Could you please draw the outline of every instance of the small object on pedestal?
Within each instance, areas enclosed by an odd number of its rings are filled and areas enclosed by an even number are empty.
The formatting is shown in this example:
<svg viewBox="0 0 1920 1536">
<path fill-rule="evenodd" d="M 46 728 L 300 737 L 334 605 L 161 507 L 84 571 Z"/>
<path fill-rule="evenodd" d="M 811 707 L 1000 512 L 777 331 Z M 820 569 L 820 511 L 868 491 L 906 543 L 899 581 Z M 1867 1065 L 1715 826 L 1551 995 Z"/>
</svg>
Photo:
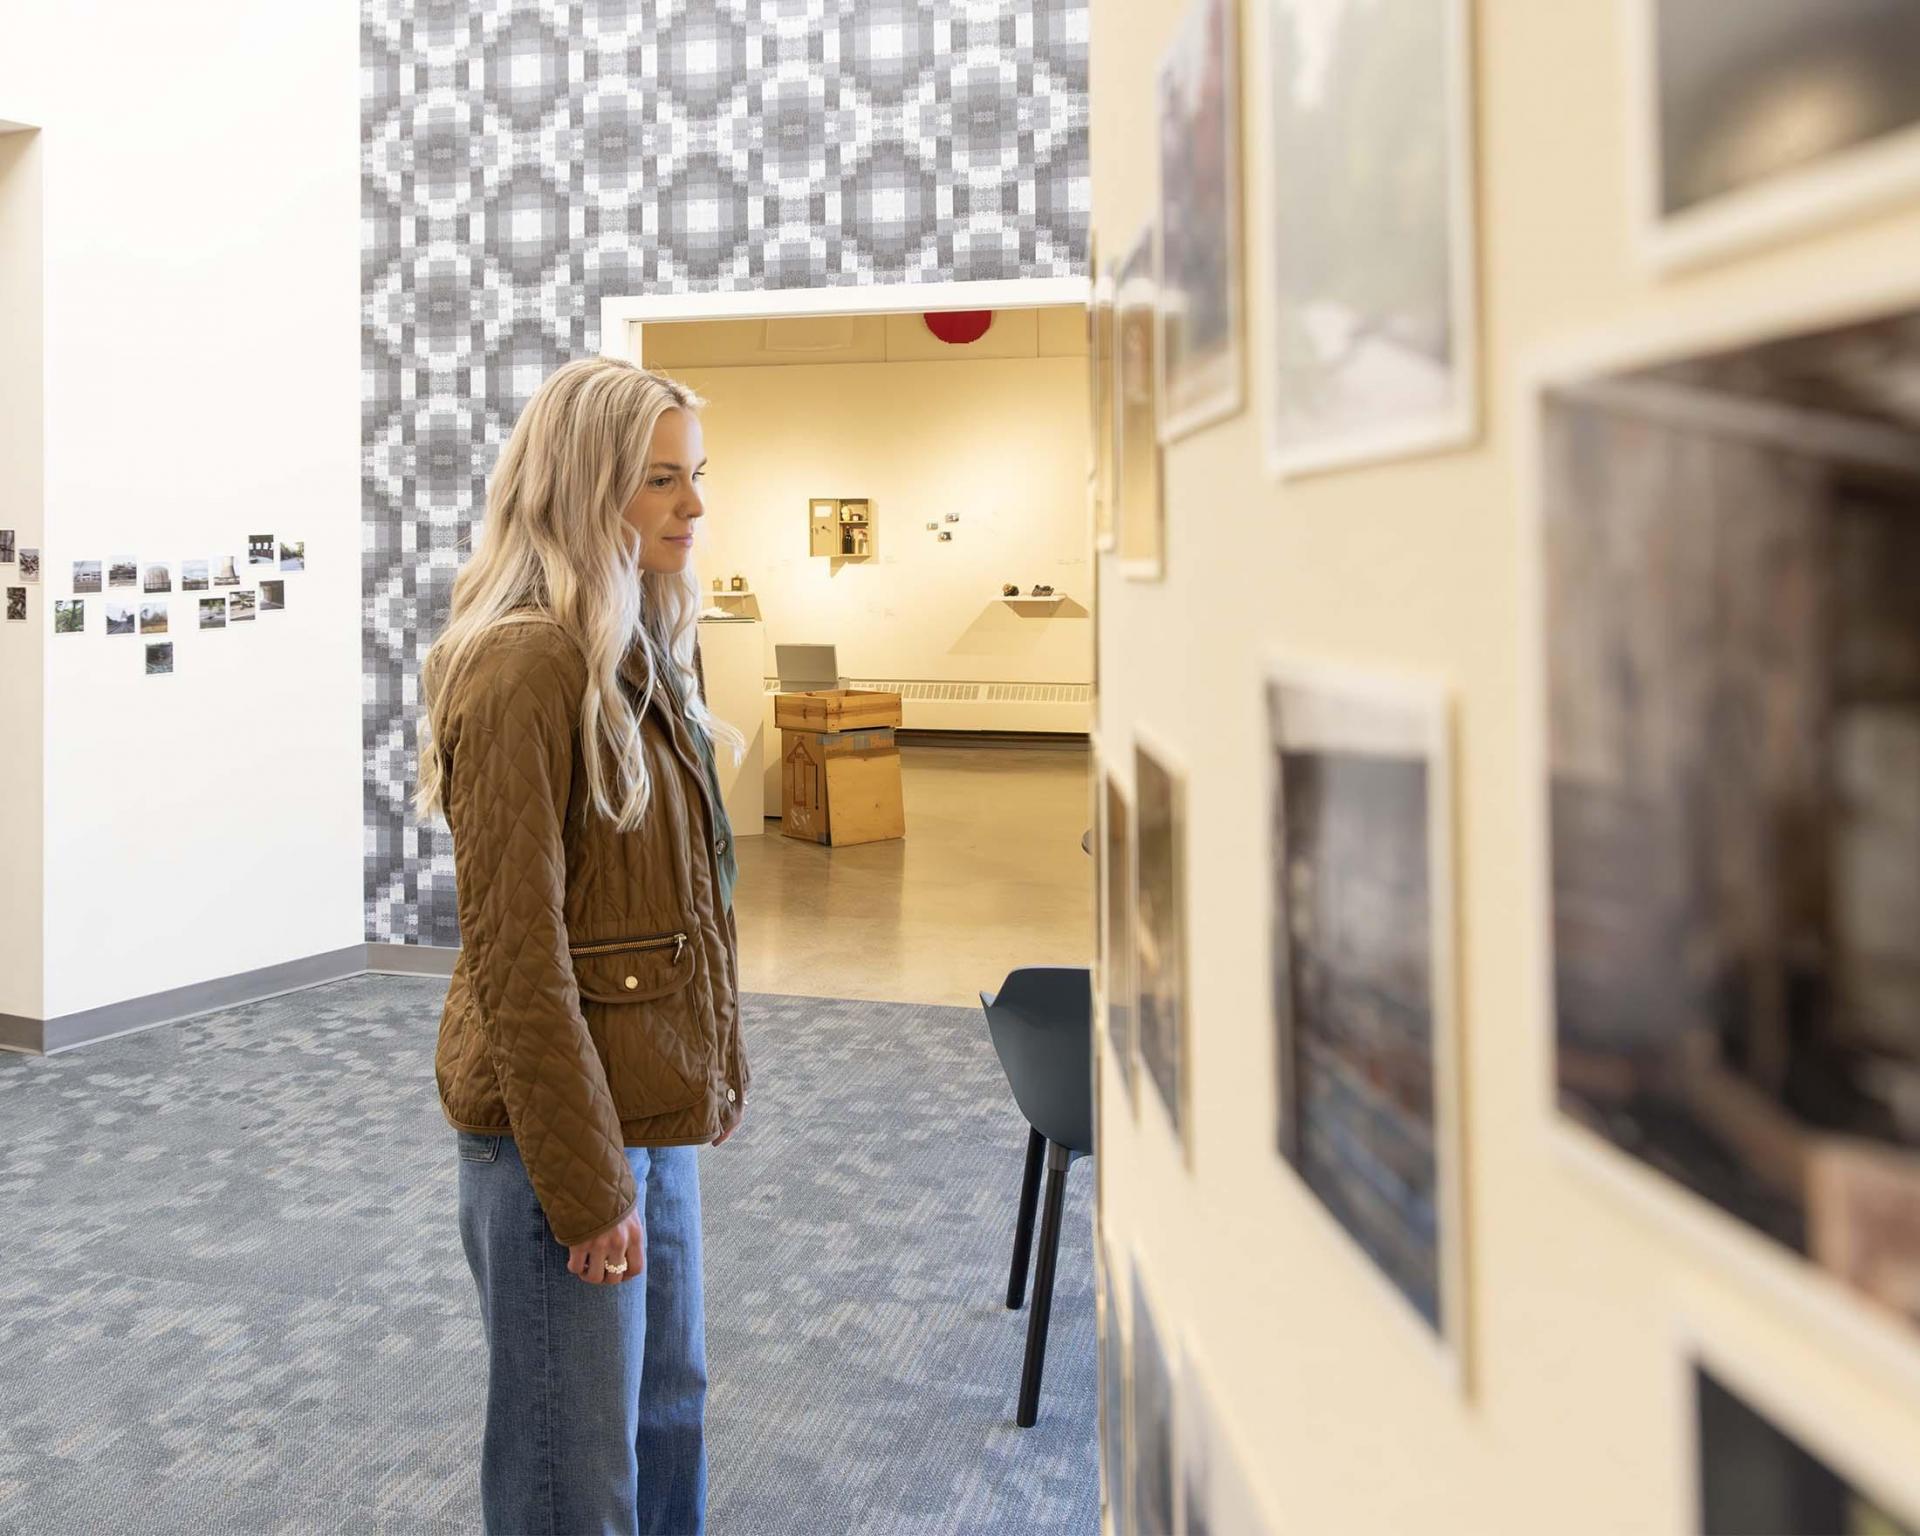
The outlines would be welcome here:
<svg viewBox="0 0 1920 1536">
<path fill-rule="evenodd" d="M 1015 584 L 1008 583 L 1003 585 L 1002 592 L 1003 596 L 1010 597 L 1016 597 L 1020 595 L 1020 588 Z"/>
<path fill-rule="evenodd" d="M 735 592 L 744 592 L 746 589 L 746 583 L 744 577 L 736 575 L 731 578 L 731 590 Z"/>
</svg>

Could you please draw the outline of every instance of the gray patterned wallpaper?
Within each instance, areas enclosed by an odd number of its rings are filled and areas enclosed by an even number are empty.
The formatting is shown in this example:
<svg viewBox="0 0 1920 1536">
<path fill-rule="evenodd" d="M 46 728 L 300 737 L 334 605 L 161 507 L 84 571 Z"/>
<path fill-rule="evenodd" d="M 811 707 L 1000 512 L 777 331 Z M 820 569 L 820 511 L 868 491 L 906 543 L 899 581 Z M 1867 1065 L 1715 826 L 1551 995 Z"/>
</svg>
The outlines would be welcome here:
<svg viewBox="0 0 1920 1536">
<path fill-rule="evenodd" d="M 1087 0 L 433 0 L 362 0 L 362 211 L 366 937 L 374 942 L 458 943 L 450 841 L 440 826 L 418 827 L 405 806 L 413 779 L 417 662 L 444 616 L 453 574 L 484 499 L 485 479 L 523 402 L 552 367 L 595 350 L 602 295 L 1070 275 L 1085 270 L 1087 211 Z"/>
</svg>

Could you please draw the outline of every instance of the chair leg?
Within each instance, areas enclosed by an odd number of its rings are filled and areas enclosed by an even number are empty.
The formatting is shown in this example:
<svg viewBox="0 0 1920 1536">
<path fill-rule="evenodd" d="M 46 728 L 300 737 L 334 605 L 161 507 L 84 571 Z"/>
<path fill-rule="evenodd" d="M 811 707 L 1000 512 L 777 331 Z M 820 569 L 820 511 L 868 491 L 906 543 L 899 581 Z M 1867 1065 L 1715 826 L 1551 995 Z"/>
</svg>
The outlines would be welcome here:
<svg viewBox="0 0 1920 1536">
<path fill-rule="evenodd" d="M 1032 1309 L 1016 1421 L 1020 1427 L 1030 1427 L 1036 1422 L 1059 1246 L 1065 1188 L 1070 1159 L 1065 1148 L 1050 1144 L 1048 1148 L 1048 1174 Z"/>
<path fill-rule="evenodd" d="M 1018 1310 L 1024 1302 L 1026 1277 L 1030 1260 L 1034 1218 L 1038 1196 L 1045 1140 L 1037 1130 L 1031 1128 L 1023 1178 L 1007 1299 L 1007 1309 Z"/>
</svg>

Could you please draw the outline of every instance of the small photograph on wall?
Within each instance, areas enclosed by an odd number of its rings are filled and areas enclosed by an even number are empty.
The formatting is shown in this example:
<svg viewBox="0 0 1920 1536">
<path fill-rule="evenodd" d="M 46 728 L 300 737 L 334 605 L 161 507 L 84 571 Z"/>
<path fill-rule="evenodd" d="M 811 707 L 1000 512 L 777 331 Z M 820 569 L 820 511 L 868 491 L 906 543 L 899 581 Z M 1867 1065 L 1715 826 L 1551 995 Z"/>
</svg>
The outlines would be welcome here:
<svg viewBox="0 0 1920 1536">
<path fill-rule="evenodd" d="M 169 633 L 168 605 L 164 603 L 142 603 L 139 610 L 139 626 L 141 634 Z"/>
<path fill-rule="evenodd" d="M 237 571 L 237 558 L 231 555 L 224 555 L 216 558 L 212 578 L 212 585 L 223 586 L 231 586 L 238 585 L 240 581 Z"/>
<path fill-rule="evenodd" d="M 1137 1108 L 1133 1063 L 1135 1005 L 1133 907 L 1133 824 L 1130 804 L 1111 771 L 1106 773 L 1104 788 L 1104 865 L 1102 926 L 1105 975 L 1102 992 L 1106 1010 L 1106 1038 L 1128 1093 L 1129 1109 Z"/>
<path fill-rule="evenodd" d="M 1113 1295 L 1110 1269 L 1105 1257 L 1105 1246 L 1100 1244 L 1096 1266 L 1096 1329 L 1098 1345 L 1098 1429 L 1102 1509 L 1109 1513 L 1116 1535 L 1125 1528 L 1122 1516 L 1126 1507 L 1125 1456 L 1126 1413 L 1128 1392 L 1125 1341 Z"/>
<path fill-rule="evenodd" d="M 1170 1536 L 1174 1529 L 1173 1400 L 1173 1369 L 1162 1343 L 1162 1335 L 1150 1308 L 1137 1260 L 1132 1271 L 1130 1430 L 1130 1529 L 1134 1536 Z"/>
<path fill-rule="evenodd" d="M 249 535 L 248 544 L 248 560 L 250 565 L 275 565 L 277 544 L 274 536 L 269 534 Z"/>
<path fill-rule="evenodd" d="M 148 643 L 145 648 L 146 654 L 145 669 L 146 675 L 169 674 L 174 671 L 174 649 L 173 642 Z"/>
<path fill-rule="evenodd" d="M 285 580 L 262 580 L 259 584 L 259 611 L 264 612 L 285 610 Z"/>
<path fill-rule="evenodd" d="M 229 622 L 251 621 L 255 618 L 256 602 L 256 594 L 251 588 L 228 594 L 229 614 Z"/>
<path fill-rule="evenodd" d="M 1279 1151 L 1410 1309 L 1457 1371 L 1464 1313 L 1458 1120 L 1455 1092 L 1449 762 L 1445 701 L 1438 689 L 1281 661 L 1269 676 L 1273 987 Z"/>
<path fill-rule="evenodd" d="M 1182 1350 L 1175 1419 L 1178 1509 L 1174 1529 L 1195 1536 L 1216 1532 L 1226 1536 L 1265 1536 L 1269 1529 L 1244 1472 L 1246 1461 L 1237 1454 L 1215 1405 L 1189 1336 L 1188 1346 Z"/>
<path fill-rule="evenodd" d="M 1160 155 L 1162 442 L 1170 442 L 1238 412 L 1243 403 L 1239 142 L 1239 41 L 1234 0 L 1193 0 L 1160 68 L 1157 84 Z"/>
<path fill-rule="evenodd" d="M 109 587 L 133 588 L 139 586 L 139 568 L 136 560 L 129 558 L 116 558 L 109 563 Z"/>
<path fill-rule="evenodd" d="M 78 594 L 96 594 L 102 591 L 102 569 L 101 562 L 97 560 L 80 560 L 73 563 L 73 591 Z"/>
<path fill-rule="evenodd" d="M 1135 791 L 1136 795 L 1134 960 L 1137 998 L 1134 1024 L 1140 1063 L 1156 1089 L 1184 1149 L 1190 1146 L 1189 1118 L 1185 1111 L 1187 1029 L 1184 783 L 1172 763 L 1144 741 L 1136 741 Z"/>
<path fill-rule="evenodd" d="M 182 561 L 181 591 L 203 591 L 209 589 L 209 561 L 202 559 Z"/>
<path fill-rule="evenodd" d="M 198 627 L 203 630 L 221 628 L 225 628 L 227 616 L 227 601 L 222 596 L 198 599 Z"/>
<path fill-rule="evenodd" d="M 1270 155 L 1273 316 L 1270 458 L 1277 474 L 1296 474 L 1461 445 L 1477 428 L 1467 0 L 1273 0 Z"/>
<path fill-rule="evenodd" d="M 85 600 L 75 600 L 56 599 L 54 603 L 54 634 L 82 633 L 85 626 Z"/>
<path fill-rule="evenodd" d="M 1723 1378 L 1696 1361 L 1693 1369 L 1698 1529 L 1709 1536 L 1920 1536 L 1920 1513 L 1896 1514 L 1890 1505 L 1769 1418 Z"/>
<path fill-rule="evenodd" d="M 10 529 L 0 529 L 0 563 L 15 563 L 16 557 L 16 530 Z"/>
<path fill-rule="evenodd" d="M 1151 224 L 1141 232 L 1116 273 L 1114 332 L 1115 451 L 1118 474 L 1116 513 L 1117 551 L 1122 574 L 1135 579 L 1161 579 L 1165 565 L 1162 460 L 1158 429 L 1158 408 L 1156 234 Z"/>
<path fill-rule="evenodd" d="M 172 588 L 171 569 L 169 563 L 147 563 L 144 568 L 142 590 L 147 593 L 171 592 Z"/>
<path fill-rule="evenodd" d="M 25 582 L 37 584 L 40 580 L 40 550 L 33 548 L 20 548 L 19 553 L 19 579 Z"/>
<path fill-rule="evenodd" d="M 1111 266 L 1097 266 L 1090 249 L 1089 266 L 1095 273 L 1088 306 L 1088 336 L 1091 474 L 1090 492 L 1093 506 L 1094 546 L 1098 552 L 1111 552 L 1116 546 L 1117 490 L 1116 483 L 1114 402 L 1114 277 Z"/>
<path fill-rule="evenodd" d="M 136 618 L 133 607 L 127 603 L 113 602 L 106 605 L 106 633 L 110 635 L 133 634 L 137 632 Z"/>
<path fill-rule="evenodd" d="M 25 622 L 27 618 L 27 589 L 23 586 L 11 586 L 6 589 L 6 617 L 9 622 Z"/>
<path fill-rule="evenodd" d="M 304 540 L 300 541 L 283 541 L 280 546 L 280 569 L 284 572 L 299 572 L 304 570 Z"/>
<path fill-rule="evenodd" d="M 1587 1133 L 1773 1240 L 1866 1301 L 1893 1327 L 1920 1328 L 1920 795 L 1920 310 L 1906 311 L 1658 364 L 1563 378 L 1542 399 L 1541 496 L 1551 989 L 1558 1107 Z"/>
<path fill-rule="evenodd" d="M 1721 0 L 1634 0 L 1639 9 L 1642 130 L 1647 152 L 1645 210 L 1657 258 L 1680 263 L 1795 231 L 1920 189 L 1920 23 L 1911 0 L 1744 0 L 1731 8 Z"/>
</svg>

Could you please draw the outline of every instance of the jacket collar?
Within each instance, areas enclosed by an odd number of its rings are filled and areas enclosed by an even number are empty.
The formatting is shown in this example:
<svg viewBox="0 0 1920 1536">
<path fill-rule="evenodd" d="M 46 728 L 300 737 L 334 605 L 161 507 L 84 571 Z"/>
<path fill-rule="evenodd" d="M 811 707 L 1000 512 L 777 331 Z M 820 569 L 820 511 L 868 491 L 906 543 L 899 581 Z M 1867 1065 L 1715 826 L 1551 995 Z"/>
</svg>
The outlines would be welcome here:
<svg viewBox="0 0 1920 1536">
<path fill-rule="evenodd" d="M 699 793 L 706 803 L 711 824 L 718 826 L 718 813 L 713 801 L 712 790 L 692 737 L 691 726 L 679 709 L 673 682 L 663 675 L 656 682 L 651 708 L 658 712 L 673 750 L 699 787 Z M 620 661 L 619 674 L 636 704 L 647 686 L 646 641 L 637 637 Z"/>
</svg>

